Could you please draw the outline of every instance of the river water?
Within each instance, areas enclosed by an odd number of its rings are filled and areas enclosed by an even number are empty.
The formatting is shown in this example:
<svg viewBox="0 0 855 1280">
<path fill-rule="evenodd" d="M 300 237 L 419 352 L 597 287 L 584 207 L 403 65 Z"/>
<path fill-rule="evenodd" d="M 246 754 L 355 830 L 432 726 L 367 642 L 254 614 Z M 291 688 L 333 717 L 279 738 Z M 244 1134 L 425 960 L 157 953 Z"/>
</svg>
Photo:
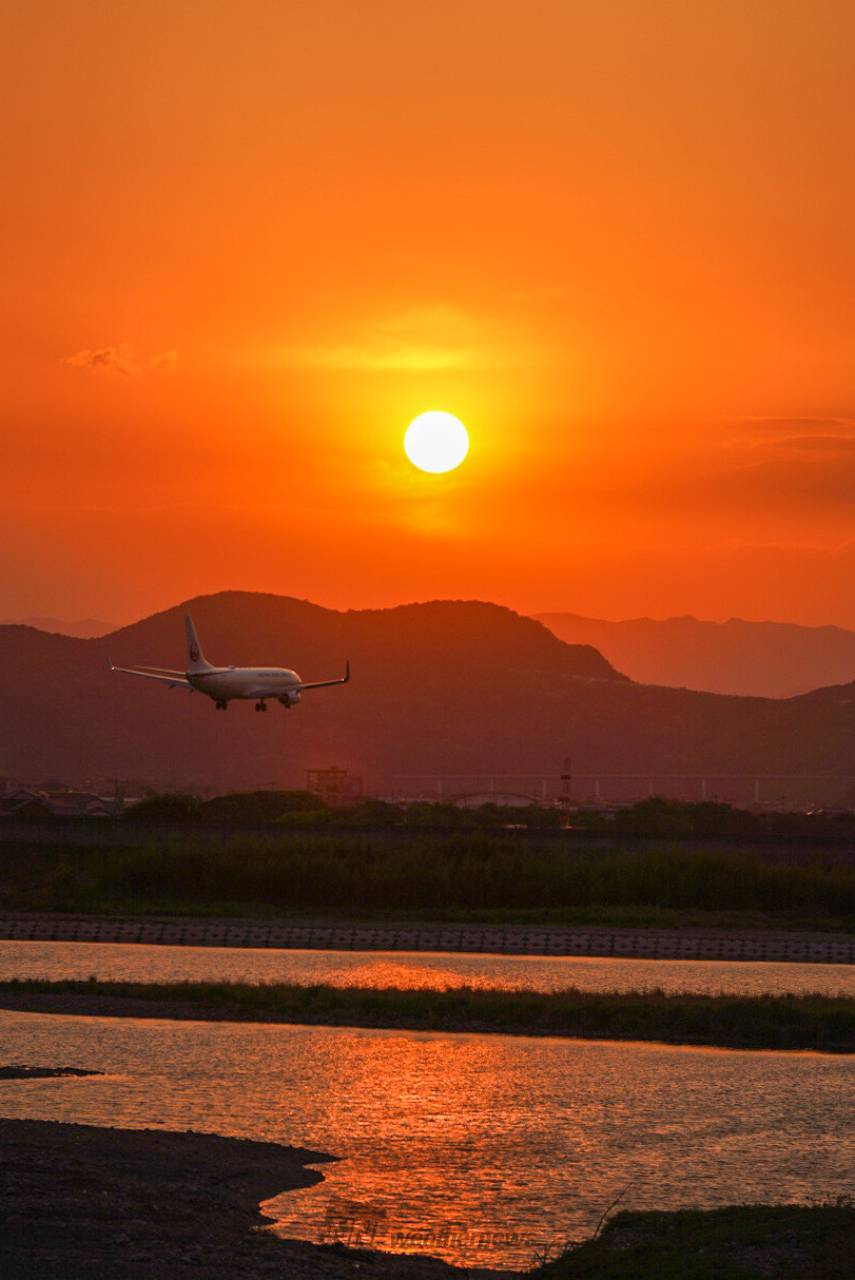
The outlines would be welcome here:
<svg viewBox="0 0 855 1280">
<path fill-rule="evenodd" d="M 623 1190 L 625 1207 L 657 1208 L 827 1198 L 855 1191 L 855 1058 L 805 1054 L 703 1050 L 639 1044 L 254 1024 L 204 1023 L 56 1016 L 0 1011 L 0 1061 L 74 1065 L 108 1072 L 103 1078 L 0 1082 L 0 1115 L 122 1126 L 197 1130 L 303 1145 L 341 1157 L 318 1186 L 281 1195 L 267 1205 L 283 1235 L 432 1253 L 468 1265 L 529 1266 L 541 1249 L 591 1233 L 604 1208 Z"/>
<path fill-rule="evenodd" d="M 758 1053 L 517 1037 L 51 1016 L 0 1011 L 0 1060 L 94 1068 L 108 1073 L 101 1079 L 0 1082 L 0 1114 L 108 1125 L 200 1130 L 309 1146 L 342 1158 L 323 1168 L 323 1184 L 279 1197 L 267 1205 L 281 1234 L 435 1254 L 458 1264 L 527 1267 L 542 1250 L 591 1233 L 604 1208 L 622 1191 L 624 1207 L 671 1207 L 832 1197 L 855 1190 L 855 1059 L 807 1054 Z M 0 977 L 321 982 L 345 985 L 448 988 L 456 986 L 613 991 L 646 989 L 753 994 L 791 992 L 855 993 L 855 966 L 432 954 L 284 951 L 48 942 L 0 942 Z"/>
<path fill-rule="evenodd" d="M 187 980 L 214 981 L 320 983 L 355 986 L 447 989 L 458 986 L 555 991 L 571 987 L 598 992 L 660 989 L 670 992 L 749 995 L 815 992 L 855 996 L 855 965 L 719 961 L 659 960 L 589 957 L 537 957 L 433 953 L 308 951 L 67 942 L 0 941 L 0 981 L 12 978 L 66 978 L 163 982 Z"/>
</svg>

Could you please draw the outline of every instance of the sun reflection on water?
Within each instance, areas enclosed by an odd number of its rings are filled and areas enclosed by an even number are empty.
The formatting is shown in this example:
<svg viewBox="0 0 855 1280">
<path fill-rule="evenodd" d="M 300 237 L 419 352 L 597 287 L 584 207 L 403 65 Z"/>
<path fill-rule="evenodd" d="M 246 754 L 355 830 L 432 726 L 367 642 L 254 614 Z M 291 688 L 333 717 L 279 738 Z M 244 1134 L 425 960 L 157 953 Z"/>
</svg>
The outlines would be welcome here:
<svg viewBox="0 0 855 1280">
<path fill-rule="evenodd" d="M 341 1157 L 322 1169 L 324 1182 L 268 1201 L 280 1234 L 319 1241 L 360 1236 L 391 1248 L 419 1249 L 465 1265 L 528 1266 L 542 1245 L 589 1234 L 606 1204 L 624 1187 L 631 1187 L 626 1207 L 668 1207 L 835 1196 L 851 1177 L 855 1120 L 850 1104 L 855 1066 L 852 1058 L 722 1051 L 513 1037 L 53 1016 L 0 1012 L 0 1059 L 55 1062 L 107 1071 L 108 1079 L 0 1082 L 0 1114 L 121 1126 L 190 1129 L 299 1145 Z"/>
<path fill-rule="evenodd" d="M 0 979 L 32 977 L 50 979 L 99 977 L 104 980 L 165 982 L 186 980 L 207 981 L 326 983 L 342 986 L 383 986 L 407 989 L 454 989 L 465 985 L 483 989 L 516 989 L 554 991 L 575 987 L 587 991 L 624 991 L 657 988 L 672 991 L 753 995 L 814 992 L 855 995 L 855 965 L 717 961 L 656 960 L 601 957 L 554 957 L 404 952 L 345 952 L 92 943 L 0 941 Z"/>
</svg>

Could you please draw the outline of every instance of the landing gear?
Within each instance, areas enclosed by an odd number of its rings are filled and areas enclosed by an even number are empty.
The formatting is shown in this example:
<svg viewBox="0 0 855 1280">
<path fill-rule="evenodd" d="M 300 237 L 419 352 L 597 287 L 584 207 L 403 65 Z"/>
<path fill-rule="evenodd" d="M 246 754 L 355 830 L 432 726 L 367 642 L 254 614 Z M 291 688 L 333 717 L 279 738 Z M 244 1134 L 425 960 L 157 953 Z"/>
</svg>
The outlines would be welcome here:
<svg viewBox="0 0 855 1280">
<path fill-rule="evenodd" d="M 255 704 L 255 710 L 257 711 L 266 712 L 267 708 L 265 701 L 260 701 Z"/>
<path fill-rule="evenodd" d="M 215 705 L 215 709 L 224 711 L 227 710 L 227 701 L 223 700 L 216 700 Z"/>
</svg>

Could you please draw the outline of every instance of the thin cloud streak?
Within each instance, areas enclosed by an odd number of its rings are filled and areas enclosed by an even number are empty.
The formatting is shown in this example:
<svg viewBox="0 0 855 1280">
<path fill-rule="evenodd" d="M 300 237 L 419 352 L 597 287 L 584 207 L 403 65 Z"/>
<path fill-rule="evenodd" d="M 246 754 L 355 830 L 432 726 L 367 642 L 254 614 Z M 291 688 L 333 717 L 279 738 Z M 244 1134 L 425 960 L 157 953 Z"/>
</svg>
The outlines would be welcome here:
<svg viewBox="0 0 855 1280">
<path fill-rule="evenodd" d="M 401 345 L 385 351 L 377 348 L 342 345 L 329 347 L 297 345 L 280 349 L 279 354 L 282 362 L 290 366 L 348 371 L 409 371 L 449 369 L 470 366 L 480 362 L 477 353 L 466 349 L 456 350 L 452 348 Z"/>
<path fill-rule="evenodd" d="M 428 306 L 414 308 L 366 325 L 366 336 L 357 342 L 343 341 L 289 344 L 273 349 L 273 363 L 300 368 L 374 372 L 535 367 L 553 363 L 553 355 L 548 349 L 524 340 L 507 325 L 470 316 L 458 308 L 450 306 Z"/>
<path fill-rule="evenodd" d="M 147 361 L 139 361 L 133 344 L 121 343 L 97 348 L 85 348 L 64 359 L 63 363 L 71 367 L 89 371 L 94 374 L 110 374 L 131 378 L 136 378 L 147 372 L 168 372 L 175 369 L 178 359 L 178 352 L 174 348 L 156 354 Z"/>
</svg>

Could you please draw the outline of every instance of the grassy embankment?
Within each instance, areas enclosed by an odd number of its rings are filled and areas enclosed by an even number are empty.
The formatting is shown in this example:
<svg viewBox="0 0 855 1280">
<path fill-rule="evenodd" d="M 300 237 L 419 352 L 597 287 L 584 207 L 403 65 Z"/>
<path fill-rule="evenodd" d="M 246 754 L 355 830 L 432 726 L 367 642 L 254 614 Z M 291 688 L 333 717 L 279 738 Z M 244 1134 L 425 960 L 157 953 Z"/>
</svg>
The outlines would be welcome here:
<svg viewBox="0 0 855 1280">
<path fill-rule="evenodd" d="M 86 981 L 13 980 L 0 983 L 0 1007 L 34 1008 L 46 1011 L 213 1018 L 460 1032 L 479 1032 L 645 1041 L 741 1048 L 855 1052 L 855 998 L 812 995 L 741 997 L 666 994 L 660 991 L 619 994 L 587 993 L 575 989 L 554 993 L 463 988 L 446 991 L 380 989 L 274 984 L 101 982 L 93 979 Z"/>
<path fill-rule="evenodd" d="M 852 1242 L 855 1237 L 855 1204 L 845 1198 L 834 1204 L 810 1205 L 757 1205 L 735 1206 L 706 1211 L 688 1210 L 676 1212 L 623 1212 L 610 1219 L 597 1239 L 580 1245 L 531 1274 L 541 1280 L 755 1280 L 760 1276 L 773 1280 L 848 1280 L 852 1273 Z"/>
<path fill-rule="evenodd" d="M 123 846 L 75 845 L 4 844 L 0 864 L 0 909 L 136 914 L 171 913 L 190 915 L 511 921 L 618 925 L 849 930 L 855 929 L 855 865 L 834 852 L 790 859 L 750 851 L 712 852 L 663 841 L 661 849 L 587 849 L 476 833 L 406 835 L 392 843 L 366 835 L 340 836 L 295 832 L 270 837 L 220 836 L 193 831 L 183 837 L 150 835 L 143 844 Z"/>
</svg>

